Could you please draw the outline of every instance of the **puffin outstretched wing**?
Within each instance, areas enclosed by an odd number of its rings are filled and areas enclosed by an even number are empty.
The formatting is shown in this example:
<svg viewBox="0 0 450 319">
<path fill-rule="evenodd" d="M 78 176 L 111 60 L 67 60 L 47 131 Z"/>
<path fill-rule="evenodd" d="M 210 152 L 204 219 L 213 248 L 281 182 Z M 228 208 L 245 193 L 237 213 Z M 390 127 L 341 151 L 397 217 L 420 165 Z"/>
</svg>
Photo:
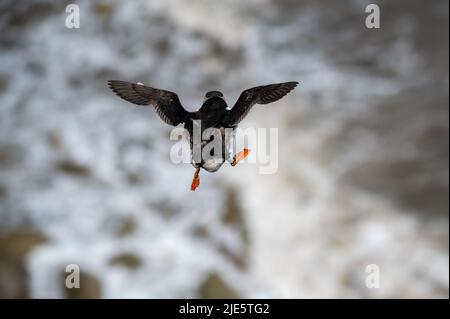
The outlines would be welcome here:
<svg viewBox="0 0 450 319">
<path fill-rule="evenodd" d="M 294 82 L 287 82 L 267 85 L 254 87 L 243 91 L 237 101 L 233 107 L 229 112 L 228 124 L 233 125 L 238 124 L 249 112 L 253 105 L 258 104 L 268 104 L 276 101 L 282 98 L 297 86 L 298 82 L 292 81 Z"/>
<path fill-rule="evenodd" d="M 133 83 L 115 80 L 111 80 L 107 82 L 111 90 L 115 92 L 118 96 L 127 101 L 139 105 L 153 105 L 157 113 L 164 122 L 170 125 L 176 126 L 177 125 L 184 122 L 190 113 L 183 108 L 177 94 L 172 92 L 145 86 L 139 83 Z"/>
</svg>

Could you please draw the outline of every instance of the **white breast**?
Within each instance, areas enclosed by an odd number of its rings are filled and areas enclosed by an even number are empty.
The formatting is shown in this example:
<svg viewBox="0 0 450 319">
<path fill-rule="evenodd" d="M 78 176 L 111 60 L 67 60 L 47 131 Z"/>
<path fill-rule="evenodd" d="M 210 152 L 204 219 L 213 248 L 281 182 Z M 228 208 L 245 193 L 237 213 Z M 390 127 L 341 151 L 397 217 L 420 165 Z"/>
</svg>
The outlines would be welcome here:
<svg viewBox="0 0 450 319">
<path fill-rule="evenodd" d="M 216 171 L 222 166 L 224 162 L 223 158 L 209 158 L 208 161 L 207 159 L 203 165 L 203 168 L 209 172 L 214 172 Z"/>
</svg>

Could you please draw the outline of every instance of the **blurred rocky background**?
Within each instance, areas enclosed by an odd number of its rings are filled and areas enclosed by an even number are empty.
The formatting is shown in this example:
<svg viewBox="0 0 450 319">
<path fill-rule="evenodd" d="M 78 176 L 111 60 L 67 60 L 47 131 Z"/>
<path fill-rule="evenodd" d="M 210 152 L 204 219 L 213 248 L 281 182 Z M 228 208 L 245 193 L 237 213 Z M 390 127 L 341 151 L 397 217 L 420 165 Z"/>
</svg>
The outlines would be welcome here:
<svg viewBox="0 0 450 319">
<path fill-rule="evenodd" d="M 67 1 L 2 1 L 0 10 L 0 298 L 166 298 L 179 297 L 366 298 L 449 297 L 449 37 L 448 1 L 375 1 L 381 8 L 381 29 L 366 29 L 365 24 L 367 1 L 217 0 L 73 1 L 80 6 L 81 29 L 65 28 Z M 189 190 L 193 169 L 189 164 L 174 165 L 169 161 L 170 128 L 157 118 L 153 109 L 133 106 L 118 99 L 105 87 L 108 79 L 136 81 L 178 92 L 183 104 L 192 111 L 199 106 L 206 90 L 221 89 L 231 106 L 245 87 L 295 79 L 301 83 L 295 92 L 276 104 L 254 108 L 241 127 L 277 127 L 279 131 L 279 168 L 276 175 L 259 175 L 257 165 L 244 164 L 202 176 L 202 186 L 194 193 Z M 65 289 L 65 266 L 78 263 L 81 270 L 81 289 Z M 368 289 L 365 283 L 369 263 L 380 267 L 380 289 Z"/>
</svg>

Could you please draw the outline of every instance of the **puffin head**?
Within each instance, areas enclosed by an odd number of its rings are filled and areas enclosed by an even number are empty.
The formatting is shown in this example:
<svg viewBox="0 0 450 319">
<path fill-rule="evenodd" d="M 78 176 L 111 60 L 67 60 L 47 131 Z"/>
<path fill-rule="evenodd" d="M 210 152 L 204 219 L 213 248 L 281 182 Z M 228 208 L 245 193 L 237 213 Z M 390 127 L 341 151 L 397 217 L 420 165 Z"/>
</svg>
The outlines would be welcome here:
<svg viewBox="0 0 450 319">
<path fill-rule="evenodd" d="M 223 98 L 223 94 L 219 91 L 210 91 L 205 94 L 205 100 L 206 100 L 213 97 L 217 96 L 218 97 Z"/>
</svg>

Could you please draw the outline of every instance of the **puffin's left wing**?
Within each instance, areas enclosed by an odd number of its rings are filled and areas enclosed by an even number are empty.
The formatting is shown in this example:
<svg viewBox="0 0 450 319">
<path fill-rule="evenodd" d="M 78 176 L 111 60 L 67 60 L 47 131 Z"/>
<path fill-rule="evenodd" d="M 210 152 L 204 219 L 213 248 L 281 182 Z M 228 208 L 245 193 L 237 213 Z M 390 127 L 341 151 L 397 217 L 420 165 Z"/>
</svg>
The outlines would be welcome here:
<svg viewBox="0 0 450 319">
<path fill-rule="evenodd" d="M 181 104 L 177 94 L 169 91 L 154 88 L 142 85 L 141 83 L 133 83 L 115 80 L 109 80 L 108 84 L 111 90 L 115 92 L 118 96 L 127 101 L 139 105 L 153 105 L 157 113 L 163 121 L 170 125 L 176 126 L 177 125 L 184 122 L 189 114 L 183 107 Z"/>
<path fill-rule="evenodd" d="M 253 105 L 258 104 L 268 104 L 276 101 L 282 98 L 297 86 L 298 82 L 292 81 L 294 82 L 288 82 L 259 86 L 245 90 L 241 94 L 233 108 L 229 111 L 229 115 L 228 124 L 232 125 L 237 124 L 248 114 Z"/>
</svg>

